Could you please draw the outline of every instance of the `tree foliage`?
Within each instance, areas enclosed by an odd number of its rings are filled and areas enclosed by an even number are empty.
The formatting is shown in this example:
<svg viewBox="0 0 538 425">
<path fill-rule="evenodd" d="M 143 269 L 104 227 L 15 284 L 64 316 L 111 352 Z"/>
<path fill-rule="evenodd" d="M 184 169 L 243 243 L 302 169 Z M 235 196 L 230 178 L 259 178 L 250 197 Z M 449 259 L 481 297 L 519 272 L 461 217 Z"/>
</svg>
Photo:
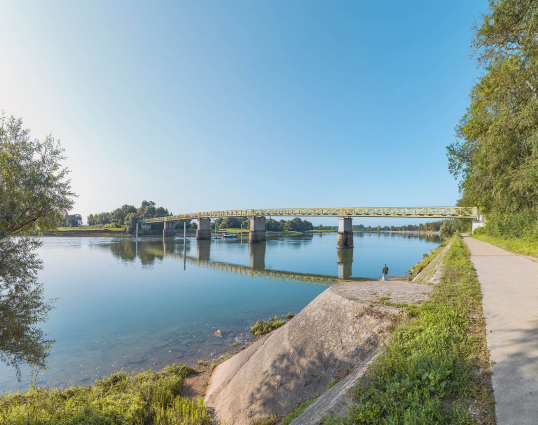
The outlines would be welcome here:
<svg viewBox="0 0 538 425">
<path fill-rule="evenodd" d="M 144 219 L 169 216 L 169 215 L 173 214 L 163 207 L 156 207 L 155 202 L 144 200 L 138 209 L 132 205 L 125 205 L 110 212 L 104 212 L 96 214 L 90 214 L 87 218 L 88 225 L 96 225 L 105 226 L 110 225 L 113 227 L 125 227 L 127 231 L 132 233 L 136 227 L 136 223 Z"/>
<path fill-rule="evenodd" d="M 0 361 L 15 368 L 18 380 L 21 380 L 21 365 L 28 365 L 40 368 L 45 368 L 49 350 L 54 341 L 49 339 L 36 324 L 45 320 L 52 306 L 52 301 L 44 301 L 43 294 L 43 285 L 37 283 L 37 271 L 42 268 L 42 263 L 34 251 L 40 246 L 40 242 L 31 236 L 20 238 L 8 238 L 0 239 Z"/>
<path fill-rule="evenodd" d="M 66 215 L 73 205 L 74 194 L 71 190 L 70 181 L 67 177 L 69 171 L 60 164 L 63 159 L 63 150 L 58 142 L 49 135 L 42 141 L 30 139 L 30 130 L 24 129 L 22 119 L 8 118 L 2 113 L 0 120 L 0 239 L 15 235 L 19 236 L 46 231 L 54 231 L 60 219 Z"/>
<path fill-rule="evenodd" d="M 538 1 L 510 0 L 490 0 L 489 10 L 482 15 L 476 27 L 473 43 L 474 55 L 484 72 L 482 76 L 473 88 L 470 95 L 470 104 L 456 129 L 458 140 L 447 147 L 450 171 L 456 178 L 460 178 L 460 189 L 463 193 L 459 205 L 477 205 L 492 222 L 506 219 L 502 216 L 524 214 L 532 219 L 525 224 L 531 232 L 536 223 L 538 198 Z M 509 234 L 517 228 L 504 227 Z"/>
<path fill-rule="evenodd" d="M 35 251 L 40 245 L 39 239 L 27 235 L 56 230 L 59 222 L 63 222 L 71 216 L 78 223 L 80 217 L 67 215 L 73 204 L 74 194 L 71 190 L 68 170 L 61 165 L 63 149 L 50 135 L 44 141 L 32 140 L 28 129 L 24 129 L 22 119 L 6 118 L 3 113 L 0 119 L 0 360 L 16 370 L 17 378 L 21 380 L 21 368 L 24 364 L 45 369 L 49 350 L 53 341 L 49 340 L 37 324 L 45 319 L 52 306 L 52 301 L 45 302 L 43 296 L 43 285 L 37 282 L 37 271 L 43 267 Z"/>
<path fill-rule="evenodd" d="M 82 225 L 83 224 L 82 217 L 80 214 L 71 214 L 65 216 L 61 219 L 59 223 L 59 227 L 78 227 Z"/>
</svg>

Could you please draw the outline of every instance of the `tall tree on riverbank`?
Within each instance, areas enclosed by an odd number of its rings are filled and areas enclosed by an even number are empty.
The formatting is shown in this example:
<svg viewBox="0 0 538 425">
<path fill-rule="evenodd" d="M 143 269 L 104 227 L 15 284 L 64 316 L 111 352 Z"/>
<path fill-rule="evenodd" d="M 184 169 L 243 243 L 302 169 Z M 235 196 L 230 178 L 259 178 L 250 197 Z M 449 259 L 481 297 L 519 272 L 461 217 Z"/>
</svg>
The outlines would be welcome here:
<svg viewBox="0 0 538 425">
<path fill-rule="evenodd" d="M 43 142 L 31 139 L 29 130 L 23 128 L 22 119 L 6 118 L 3 113 L 0 119 L 0 360 L 16 369 L 18 379 L 21 380 L 21 365 L 28 365 L 44 369 L 49 350 L 53 341 L 49 340 L 37 324 L 45 319 L 52 306 L 51 302 L 46 302 L 43 298 L 43 286 L 37 282 L 37 272 L 42 267 L 42 263 L 34 252 L 41 244 L 37 238 L 29 235 L 55 230 L 60 220 L 64 218 L 72 207 L 74 194 L 71 190 L 67 169 L 62 167 L 63 151 L 59 143 L 49 136 Z"/>
<path fill-rule="evenodd" d="M 470 93 L 471 103 L 456 130 L 459 140 L 448 146 L 449 170 L 456 178 L 461 177 L 460 188 L 463 194 L 459 205 L 478 205 L 488 216 L 490 230 L 496 233 L 520 236 L 537 234 L 538 202 L 538 1 L 518 0 L 490 0 L 489 10 L 481 16 L 476 28 L 473 43 L 473 54 L 484 73 Z"/>
<path fill-rule="evenodd" d="M 0 119 L 0 238 L 12 236 L 19 236 L 56 230 L 58 223 L 72 208 L 74 194 L 71 190 L 67 167 L 62 167 L 63 151 L 58 141 L 54 140 L 51 136 L 47 136 L 44 141 L 32 140 L 28 129 L 24 129 L 22 120 L 11 117 L 7 119 L 3 113 Z"/>
</svg>

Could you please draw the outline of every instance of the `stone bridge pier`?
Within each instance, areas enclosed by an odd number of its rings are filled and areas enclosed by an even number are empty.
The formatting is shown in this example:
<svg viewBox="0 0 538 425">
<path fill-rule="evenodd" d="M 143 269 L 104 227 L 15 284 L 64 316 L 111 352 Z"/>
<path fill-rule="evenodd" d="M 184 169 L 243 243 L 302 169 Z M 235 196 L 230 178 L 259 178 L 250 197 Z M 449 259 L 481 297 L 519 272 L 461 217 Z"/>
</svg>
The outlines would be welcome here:
<svg viewBox="0 0 538 425">
<path fill-rule="evenodd" d="M 260 244 L 249 244 L 250 264 L 250 268 L 254 270 L 261 270 L 265 269 L 265 260 L 266 246 L 265 242 Z"/>
<path fill-rule="evenodd" d="M 175 235 L 175 221 L 165 221 L 164 223 L 163 234 L 163 238 L 170 237 L 174 237 Z"/>
<path fill-rule="evenodd" d="M 337 256 L 338 274 L 338 278 L 343 279 L 348 279 L 351 277 L 352 273 L 353 253 L 353 249 L 337 249 Z"/>
<path fill-rule="evenodd" d="M 197 243 L 197 260 L 208 261 L 210 261 L 210 257 L 211 241 L 209 240 L 199 240 Z"/>
<path fill-rule="evenodd" d="M 352 218 L 348 217 L 339 217 L 339 221 L 337 237 L 337 249 L 353 249 L 353 239 L 352 222 Z"/>
<path fill-rule="evenodd" d="M 250 219 L 249 243 L 260 243 L 266 241 L 266 227 L 265 229 L 266 217 L 264 216 L 251 216 Z"/>
<path fill-rule="evenodd" d="M 202 218 L 198 218 L 197 220 L 197 224 L 196 239 L 199 240 L 211 240 L 211 230 L 210 225 L 211 219 L 206 217 Z"/>
</svg>

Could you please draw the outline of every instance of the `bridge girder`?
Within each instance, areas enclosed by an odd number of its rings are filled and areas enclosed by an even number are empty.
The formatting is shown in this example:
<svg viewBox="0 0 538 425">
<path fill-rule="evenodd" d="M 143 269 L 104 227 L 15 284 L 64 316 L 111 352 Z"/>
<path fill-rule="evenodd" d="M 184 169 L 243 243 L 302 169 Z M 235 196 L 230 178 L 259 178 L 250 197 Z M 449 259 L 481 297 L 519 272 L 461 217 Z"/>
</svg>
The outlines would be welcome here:
<svg viewBox="0 0 538 425">
<path fill-rule="evenodd" d="M 187 220 L 206 217 L 210 218 L 254 216 L 262 216 L 275 217 L 279 216 L 296 217 L 379 217 L 434 218 L 474 218 L 478 216 L 478 207 L 359 207 L 357 208 L 297 208 L 263 209 L 229 210 L 221 211 L 201 212 L 168 216 L 143 220 L 142 223 L 153 223 L 170 221 Z"/>
</svg>

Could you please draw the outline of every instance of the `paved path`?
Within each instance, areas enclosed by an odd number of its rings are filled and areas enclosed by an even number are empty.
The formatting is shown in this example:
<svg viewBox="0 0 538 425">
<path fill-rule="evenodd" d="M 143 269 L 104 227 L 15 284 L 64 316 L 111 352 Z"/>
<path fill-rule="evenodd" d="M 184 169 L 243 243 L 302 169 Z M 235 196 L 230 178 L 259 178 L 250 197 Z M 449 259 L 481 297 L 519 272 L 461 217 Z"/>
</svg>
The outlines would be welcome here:
<svg viewBox="0 0 538 425">
<path fill-rule="evenodd" d="M 497 424 L 538 425 L 538 263 L 521 256 L 464 235 L 464 240 L 471 251 L 471 259 L 476 270 L 483 297 L 483 309 L 486 321 L 488 347 L 491 358 L 495 363 L 492 367 L 494 392 L 496 403 Z"/>
</svg>

